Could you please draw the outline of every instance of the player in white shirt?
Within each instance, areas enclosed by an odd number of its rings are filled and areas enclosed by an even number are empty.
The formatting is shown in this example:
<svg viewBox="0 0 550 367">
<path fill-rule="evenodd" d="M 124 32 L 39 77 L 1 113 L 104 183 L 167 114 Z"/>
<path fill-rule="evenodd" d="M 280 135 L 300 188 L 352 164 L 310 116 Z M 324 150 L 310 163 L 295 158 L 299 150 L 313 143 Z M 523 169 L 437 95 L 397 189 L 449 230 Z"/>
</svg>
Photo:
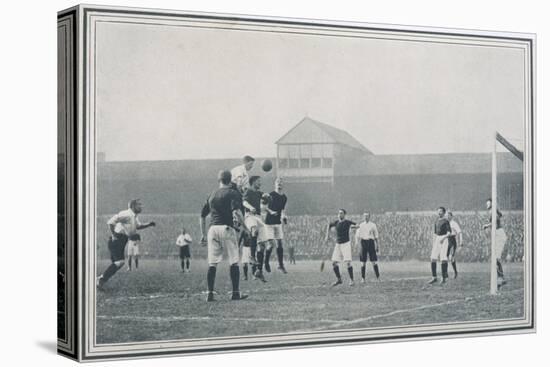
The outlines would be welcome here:
<svg viewBox="0 0 550 367">
<path fill-rule="evenodd" d="M 125 248 L 127 243 L 130 238 L 135 238 L 138 230 L 144 229 L 155 225 L 155 222 L 141 223 L 138 218 L 138 214 L 142 212 L 142 205 L 139 199 L 132 199 L 128 204 L 128 209 L 122 211 L 115 215 L 107 222 L 111 235 L 108 241 L 108 246 L 111 257 L 111 264 L 97 279 L 97 286 L 100 290 L 104 285 L 118 270 L 124 266 L 125 260 Z"/>
<path fill-rule="evenodd" d="M 360 243 L 360 252 L 361 272 L 362 279 L 360 283 L 365 283 L 366 271 L 366 262 L 370 258 L 377 280 L 380 276 L 379 269 L 377 262 L 378 260 L 377 253 L 379 250 L 379 233 L 376 224 L 370 221 L 370 213 L 367 212 L 363 214 L 364 218 L 364 221 L 360 223 L 356 234 L 356 238 Z"/>
<path fill-rule="evenodd" d="M 245 192 L 248 188 L 250 186 L 249 182 L 249 178 L 248 171 L 252 170 L 253 167 L 256 160 L 252 157 L 247 155 L 243 157 L 243 164 L 235 167 L 231 170 L 232 182 L 236 187 L 241 194 Z"/>
<path fill-rule="evenodd" d="M 192 243 L 192 237 L 187 233 L 185 228 L 182 228 L 181 234 L 177 237 L 176 244 L 179 248 L 179 257 L 181 262 L 181 266 L 182 272 L 190 273 L 190 246 Z"/>
<path fill-rule="evenodd" d="M 447 218 L 449 221 L 451 229 L 451 236 L 448 237 L 449 246 L 448 247 L 448 252 L 447 256 L 449 261 L 450 261 L 454 271 L 454 278 L 456 279 L 458 275 L 455 256 L 456 255 L 457 247 L 462 247 L 462 232 L 460 227 L 458 223 L 454 219 L 452 212 L 448 210 L 447 214 Z"/>
</svg>

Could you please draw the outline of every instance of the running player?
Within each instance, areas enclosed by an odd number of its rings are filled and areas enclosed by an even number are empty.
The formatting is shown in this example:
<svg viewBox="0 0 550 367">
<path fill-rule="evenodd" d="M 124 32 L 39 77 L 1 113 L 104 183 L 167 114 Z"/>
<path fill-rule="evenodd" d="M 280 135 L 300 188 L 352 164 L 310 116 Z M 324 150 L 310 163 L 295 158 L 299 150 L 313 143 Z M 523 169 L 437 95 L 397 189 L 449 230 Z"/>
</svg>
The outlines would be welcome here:
<svg viewBox="0 0 550 367">
<path fill-rule="evenodd" d="M 497 260 L 497 285 L 498 289 L 507 283 L 504 278 L 504 274 L 502 265 L 501 258 L 507 239 L 506 233 L 502 227 L 501 218 L 502 220 L 502 214 L 497 207 L 496 226 L 495 251 Z M 490 229 L 492 225 L 492 200 L 490 197 L 486 202 L 486 207 L 489 213 L 489 222 L 483 225 L 483 229 Z"/>
<path fill-rule="evenodd" d="M 135 264 L 135 268 L 137 271 L 139 265 L 138 260 L 140 254 L 139 251 L 139 244 L 141 240 L 141 236 L 139 234 L 135 234 L 135 235 L 129 237 L 128 242 L 128 251 L 127 249 L 128 257 L 128 266 L 127 271 L 131 271 L 132 269 L 132 257 L 134 258 Z"/>
<path fill-rule="evenodd" d="M 128 204 L 128 209 L 122 211 L 115 215 L 107 222 L 110 233 L 110 237 L 108 241 L 108 246 L 111 258 L 111 263 L 107 269 L 98 277 L 96 282 L 98 289 L 102 289 L 105 284 L 118 270 L 124 266 L 125 258 L 125 248 L 129 238 L 135 236 L 138 230 L 144 229 L 155 225 L 155 222 L 151 222 L 142 224 L 137 217 L 142 211 L 142 205 L 139 199 L 132 199 Z"/>
<path fill-rule="evenodd" d="M 365 283 L 366 273 L 366 263 L 368 259 L 370 259 L 377 279 L 379 280 L 380 275 L 377 262 L 378 260 L 377 254 L 379 250 L 379 244 L 378 240 L 379 236 L 376 224 L 370 221 L 370 213 L 364 213 L 364 220 L 361 224 L 360 222 L 356 235 L 360 242 L 360 249 L 361 274 L 362 278 L 360 283 Z"/>
<path fill-rule="evenodd" d="M 448 260 L 447 256 L 448 244 L 448 239 L 451 235 L 451 228 L 449 222 L 445 217 L 446 209 L 443 207 L 438 207 L 438 218 L 434 225 L 434 230 L 431 257 L 431 265 L 432 279 L 428 282 L 431 284 L 437 282 L 437 261 L 440 260 L 441 264 L 441 269 L 442 275 L 441 284 L 445 284 L 448 277 Z"/>
<path fill-rule="evenodd" d="M 230 277 L 232 284 L 232 300 L 240 300 L 248 297 L 240 293 L 239 288 L 239 282 L 240 272 L 238 263 L 239 261 L 239 253 L 234 222 L 242 223 L 241 205 L 240 196 L 237 191 L 231 188 L 231 172 L 227 170 L 223 170 L 218 173 L 219 188 L 209 196 L 201 211 L 200 226 L 202 235 L 201 242 L 203 244 L 207 243 L 208 255 L 207 288 L 207 302 L 214 301 L 214 288 L 217 266 L 222 260 L 224 247 L 227 251 L 230 268 Z M 205 219 L 210 214 L 210 225 L 207 234 L 206 229 Z"/>
<path fill-rule="evenodd" d="M 447 211 L 447 218 L 450 224 L 451 231 L 451 235 L 448 239 L 449 243 L 447 255 L 450 262 L 453 268 L 454 274 L 454 279 L 456 279 L 458 275 L 455 254 L 456 256 L 457 246 L 462 248 L 462 232 L 460 227 L 458 223 L 454 219 L 452 211 Z"/>
<path fill-rule="evenodd" d="M 251 237 L 251 257 L 256 260 L 256 268 L 254 271 L 254 276 L 266 283 L 263 273 L 264 256 L 267 239 L 266 233 L 265 224 L 261 217 L 261 203 L 263 194 L 260 190 L 261 186 L 261 180 L 260 176 L 252 176 L 249 180 L 249 187 L 245 192 L 243 198 L 243 204 L 245 211 L 245 217 L 244 221 L 246 228 L 250 231 Z"/>
<path fill-rule="evenodd" d="M 275 181 L 275 190 L 269 194 L 270 198 L 267 208 L 266 220 L 265 218 L 267 237 L 269 241 L 267 246 L 265 258 L 265 268 L 267 272 L 271 271 L 269 263 L 270 256 L 272 252 L 273 247 L 276 247 L 277 258 L 278 262 L 278 269 L 285 274 L 287 273 L 283 261 L 284 250 L 283 249 L 283 224 L 286 224 L 287 220 L 285 213 L 285 208 L 287 201 L 287 197 L 283 192 L 283 183 L 281 178 L 277 178 Z"/>
<path fill-rule="evenodd" d="M 176 240 L 176 244 L 179 248 L 179 255 L 181 267 L 182 272 L 190 273 L 190 247 L 192 243 L 192 237 L 187 233 L 185 228 L 182 228 L 181 233 Z"/>
<path fill-rule="evenodd" d="M 338 219 L 328 224 L 326 234 L 325 241 L 328 241 L 331 227 L 336 227 L 336 241 L 332 256 L 333 270 L 337 279 L 332 285 L 333 287 L 342 284 L 342 282 L 339 265 L 342 261 L 346 265 L 350 279 L 349 285 L 354 286 L 353 268 L 351 263 L 352 259 L 351 253 L 350 230 L 357 228 L 356 223 L 352 221 L 345 219 L 346 213 L 346 209 L 339 209 L 338 214 Z"/>
</svg>

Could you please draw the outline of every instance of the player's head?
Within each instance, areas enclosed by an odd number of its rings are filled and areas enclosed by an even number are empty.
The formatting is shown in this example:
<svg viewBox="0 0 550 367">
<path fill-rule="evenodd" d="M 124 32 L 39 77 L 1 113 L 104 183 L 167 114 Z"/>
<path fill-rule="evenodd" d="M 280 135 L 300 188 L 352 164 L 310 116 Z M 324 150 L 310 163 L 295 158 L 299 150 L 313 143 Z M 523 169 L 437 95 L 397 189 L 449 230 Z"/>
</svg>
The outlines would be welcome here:
<svg viewBox="0 0 550 367">
<path fill-rule="evenodd" d="M 259 190 L 261 187 L 261 177 L 259 176 L 251 176 L 249 179 L 250 188 L 251 187 L 255 189 L 255 190 Z"/>
<path fill-rule="evenodd" d="M 279 177 L 275 180 L 274 187 L 275 185 L 275 189 L 279 191 L 283 189 L 283 182 L 282 178 Z"/>
<path fill-rule="evenodd" d="M 451 220 L 453 217 L 453 213 L 451 211 L 447 211 L 446 216 L 448 220 Z"/>
<path fill-rule="evenodd" d="M 181 232 L 183 234 L 187 233 L 186 232 L 186 231 L 185 227 L 182 227 Z"/>
<path fill-rule="evenodd" d="M 229 185 L 231 182 L 232 176 L 230 171 L 228 170 L 222 170 L 218 172 L 218 180 L 221 184 L 225 185 Z"/>
<path fill-rule="evenodd" d="M 338 215 L 339 219 L 342 220 L 344 219 L 347 213 L 346 210 L 341 208 L 340 210 L 339 208 Z"/>
<path fill-rule="evenodd" d="M 245 155 L 242 160 L 246 170 L 249 171 L 253 168 L 255 160 L 254 158 L 248 155 Z"/>
<path fill-rule="evenodd" d="M 363 214 L 364 219 L 367 223 L 370 219 L 370 215 L 371 216 L 369 212 L 366 212 L 364 213 Z"/>
<path fill-rule="evenodd" d="M 441 207 L 443 206 L 439 207 L 437 211 L 439 216 L 439 217 L 443 217 L 445 215 L 446 211 L 445 207 Z"/>
<path fill-rule="evenodd" d="M 486 201 L 486 207 L 487 209 L 491 209 L 492 207 L 492 199 L 490 198 L 489 197 Z"/>
<path fill-rule="evenodd" d="M 141 199 L 133 199 L 128 202 L 128 208 L 132 210 L 135 214 L 138 214 L 142 212 L 142 204 L 140 200 Z"/>
</svg>

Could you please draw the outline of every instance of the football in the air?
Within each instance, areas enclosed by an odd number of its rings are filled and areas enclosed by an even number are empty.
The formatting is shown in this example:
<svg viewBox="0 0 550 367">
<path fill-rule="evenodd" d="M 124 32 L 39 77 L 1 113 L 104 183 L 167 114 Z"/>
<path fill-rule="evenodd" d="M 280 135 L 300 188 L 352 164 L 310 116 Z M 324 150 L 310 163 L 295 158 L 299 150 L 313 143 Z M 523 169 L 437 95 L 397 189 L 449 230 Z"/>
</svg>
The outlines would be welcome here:
<svg viewBox="0 0 550 367">
<path fill-rule="evenodd" d="M 261 167 L 264 172 L 270 172 L 273 166 L 272 161 L 268 159 L 266 159 L 262 161 Z"/>
</svg>

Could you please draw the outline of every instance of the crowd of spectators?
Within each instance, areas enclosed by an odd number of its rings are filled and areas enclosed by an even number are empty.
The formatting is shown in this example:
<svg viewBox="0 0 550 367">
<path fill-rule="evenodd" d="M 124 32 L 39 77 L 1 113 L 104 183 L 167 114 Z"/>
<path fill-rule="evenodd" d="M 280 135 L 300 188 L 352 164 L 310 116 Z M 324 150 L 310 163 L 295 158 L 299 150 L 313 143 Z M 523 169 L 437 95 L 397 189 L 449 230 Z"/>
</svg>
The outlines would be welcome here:
<svg viewBox="0 0 550 367">
<path fill-rule="evenodd" d="M 433 224 L 436 219 L 436 213 L 416 212 L 414 213 L 395 213 L 373 214 L 370 219 L 377 224 L 380 235 L 379 243 L 380 249 L 379 255 L 382 261 L 429 260 L 432 243 Z M 142 221 L 155 220 L 158 226 L 142 231 L 142 244 L 140 250 L 144 257 L 155 258 L 168 258 L 177 257 L 178 250 L 175 244 L 176 238 L 184 226 L 193 239 L 191 250 L 193 258 L 206 258 L 206 247 L 200 246 L 200 232 L 198 215 L 186 214 L 172 214 L 170 215 L 143 215 Z M 303 215 L 289 217 L 288 224 L 284 227 L 285 246 L 294 246 L 296 259 L 318 259 L 330 257 L 334 242 L 334 233 L 331 234 L 329 241 L 325 241 L 326 230 L 329 220 L 335 220 L 336 216 L 316 216 Z M 463 246 L 457 253 L 457 260 L 463 262 L 484 262 L 490 259 L 490 230 L 483 230 L 483 224 L 488 222 L 489 217 L 487 212 L 454 212 L 454 218 L 463 230 Z M 507 261 L 514 262 L 523 261 L 524 231 L 523 213 L 518 211 L 504 212 L 502 222 L 508 238 L 502 257 Z M 97 224 L 97 250 L 100 258 L 108 258 L 107 243 L 109 233 L 106 223 L 109 216 L 99 216 Z M 347 218 L 359 223 L 362 218 L 358 215 L 349 215 Z M 358 254 L 358 244 L 352 241 L 353 254 Z"/>
</svg>

